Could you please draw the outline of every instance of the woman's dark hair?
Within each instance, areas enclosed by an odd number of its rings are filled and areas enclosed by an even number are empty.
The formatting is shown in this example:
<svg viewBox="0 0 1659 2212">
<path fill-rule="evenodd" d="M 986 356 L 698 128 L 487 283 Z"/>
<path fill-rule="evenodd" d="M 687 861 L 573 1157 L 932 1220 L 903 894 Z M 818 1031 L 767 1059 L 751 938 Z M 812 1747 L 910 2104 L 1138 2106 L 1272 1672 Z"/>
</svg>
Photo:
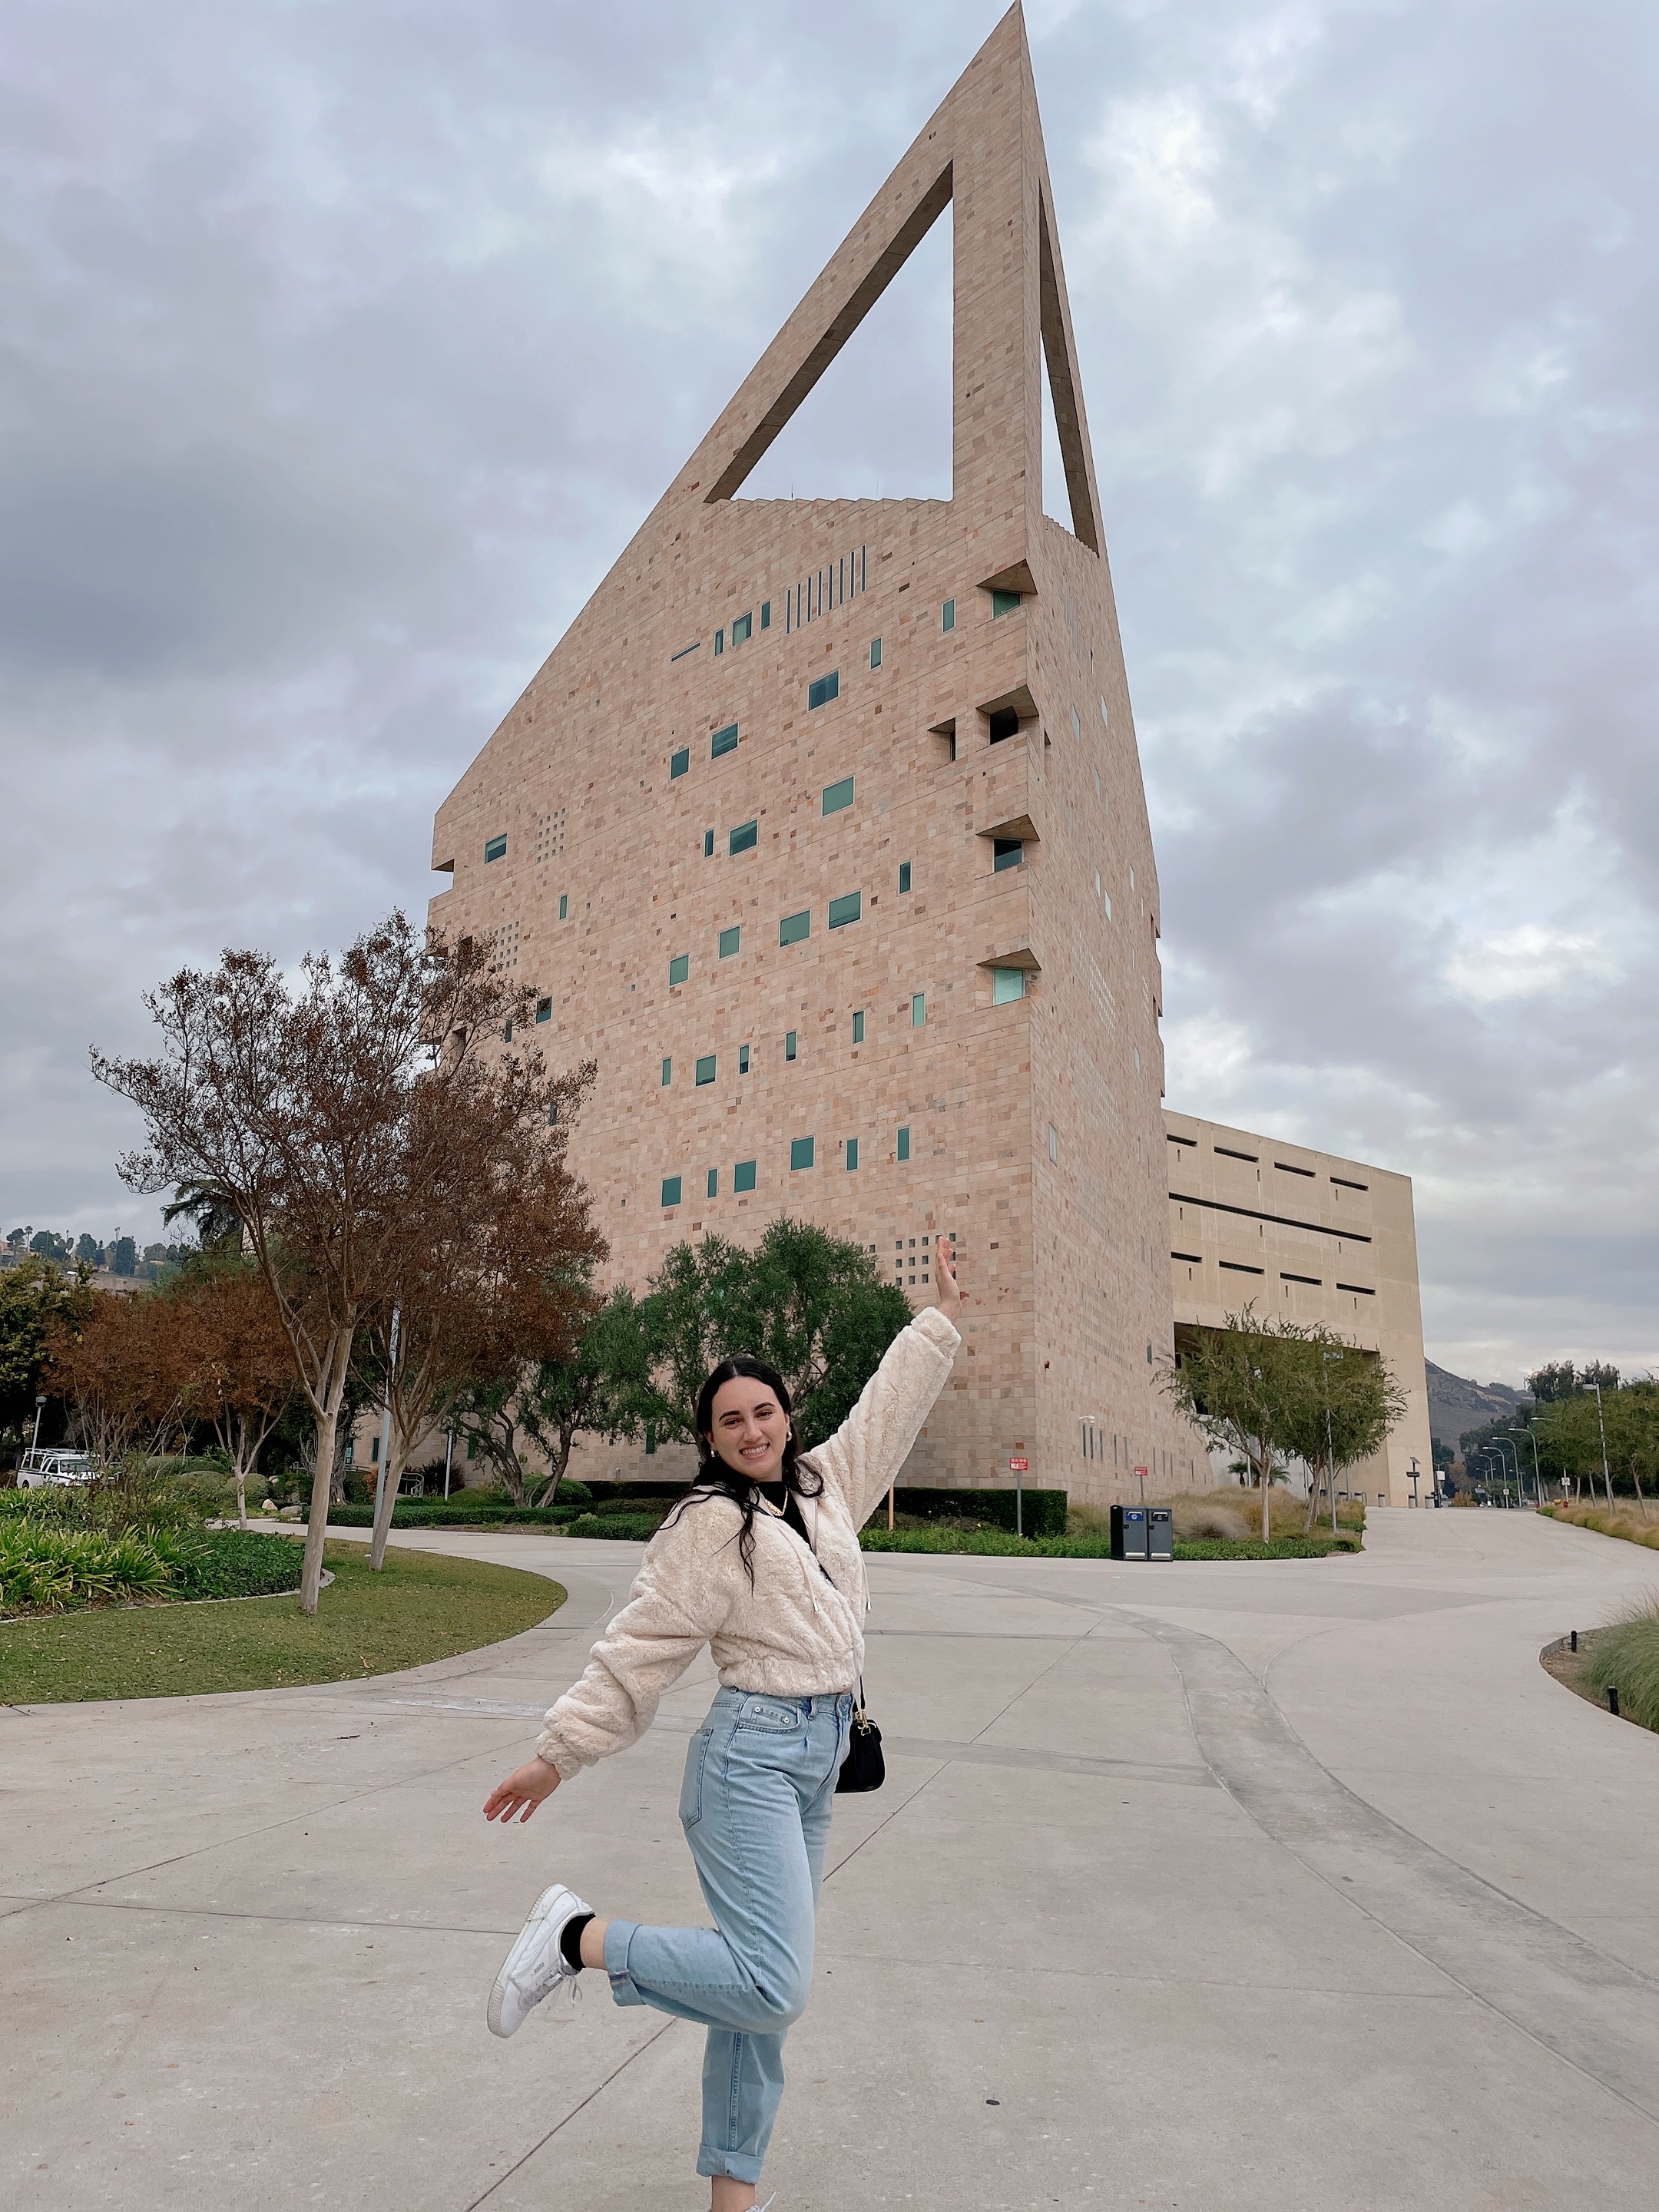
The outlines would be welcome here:
<svg viewBox="0 0 1659 2212">
<path fill-rule="evenodd" d="M 787 1418 L 793 1416 L 792 1401 L 783 1378 L 772 1366 L 751 1355 L 737 1353 L 719 1362 L 703 1382 L 696 1403 L 694 1420 L 702 1456 L 690 1494 L 668 1519 L 676 1521 L 682 1508 L 702 1496 L 724 1495 L 738 1507 L 742 1521 L 738 1539 L 739 1557 L 753 1589 L 754 1524 L 759 1496 L 755 1482 L 717 1455 L 712 1443 L 713 1407 L 719 1390 L 726 1382 L 739 1378 L 757 1380 L 772 1393 Z M 793 1428 L 784 1444 L 780 1474 L 787 1490 L 799 1496 L 817 1497 L 823 1492 L 823 1479 L 811 1469 L 801 1466 Z"/>
</svg>

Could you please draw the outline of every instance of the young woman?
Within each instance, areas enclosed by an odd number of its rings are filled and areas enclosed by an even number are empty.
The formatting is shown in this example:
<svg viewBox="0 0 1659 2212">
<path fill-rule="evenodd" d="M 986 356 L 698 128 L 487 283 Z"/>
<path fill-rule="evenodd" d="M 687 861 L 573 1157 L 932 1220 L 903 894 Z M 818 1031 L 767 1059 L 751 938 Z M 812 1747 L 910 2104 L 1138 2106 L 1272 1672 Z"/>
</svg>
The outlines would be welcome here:
<svg viewBox="0 0 1659 2212">
<path fill-rule="evenodd" d="M 526 1820 L 563 1781 L 639 1739 L 665 1693 L 707 1644 L 723 1685 L 688 1752 L 679 1812 L 714 1929 L 652 1927 L 600 1916 L 561 1883 L 544 1891 L 509 1953 L 489 1999 L 489 2027 L 506 2037 L 544 1999 L 568 2011 L 584 1968 L 604 1968 L 617 2003 L 647 2005 L 708 2027 L 699 2173 L 711 2178 L 713 2212 L 750 2212 L 783 2087 L 782 2043 L 811 1987 L 815 1918 L 835 1794 L 862 1667 L 866 1584 L 857 1532 L 898 1472 L 949 1374 L 960 1339 L 953 1322 L 961 1298 L 945 1244 L 935 1246 L 935 1301 L 896 1338 L 842 1429 L 808 1455 L 796 1455 L 788 1393 L 775 1371 L 747 1356 L 723 1360 L 703 1384 L 695 1414 L 703 1458 L 695 1486 L 649 1545 L 628 1603 L 611 1620 L 580 1678 L 550 1710 L 534 1757 L 498 1785 L 483 1807 L 487 1820 Z"/>
</svg>

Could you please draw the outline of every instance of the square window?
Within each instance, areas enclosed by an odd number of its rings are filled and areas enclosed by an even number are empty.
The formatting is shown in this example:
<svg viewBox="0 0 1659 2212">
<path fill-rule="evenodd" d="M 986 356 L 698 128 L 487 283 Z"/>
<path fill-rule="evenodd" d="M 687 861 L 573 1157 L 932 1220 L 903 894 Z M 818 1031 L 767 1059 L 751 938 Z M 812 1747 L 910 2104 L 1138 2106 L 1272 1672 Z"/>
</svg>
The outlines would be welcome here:
<svg viewBox="0 0 1659 2212">
<path fill-rule="evenodd" d="M 721 959 L 738 954 L 740 940 L 740 926 L 735 926 L 720 931 L 718 944 L 719 956 Z"/>
<path fill-rule="evenodd" d="M 992 592 L 992 608 L 994 619 L 1018 610 L 1022 603 L 1022 595 L 1017 592 L 996 590 Z"/>
<path fill-rule="evenodd" d="M 677 1206 L 682 1200 L 682 1178 L 677 1176 L 664 1178 L 661 1184 L 661 1206 L 665 1208 Z"/>
<path fill-rule="evenodd" d="M 926 1012 L 925 1006 L 925 994 L 915 994 L 911 1001 L 911 1020 L 913 1028 L 920 1028 L 925 1025 Z"/>
<path fill-rule="evenodd" d="M 667 1087 L 672 1082 L 672 1058 L 665 1057 L 661 1062 L 661 1086 Z"/>
<path fill-rule="evenodd" d="M 907 861 L 900 864 L 898 873 L 898 890 L 901 894 L 908 894 L 912 888 L 912 863 Z"/>
<path fill-rule="evenodd" d="M 746 1043 L 739 1047 L 738 1071 L 740 1074 L 745 1074 L 750 1072 L 750 1047 Z"/>
<path fill-rule="evenodd" d="M 714 653 L 716 657 L 722 655 L 724 649 L 724 629 L 720 629 L 714 633 Z"/>
<path fill-rule="evenodd" d="M 763 630 L 771 627 L 771 601 L 763 602 L 760 611 L 760 627 Z"/>
<path fill-rule="evenodd" d="M 485 842 L 483 856 L 486 864 L 494 862 L 506 856 L 508 841 L 504 834 L 489 839 Z"/>
<path fill-rule="evenodd" d="M 859 1164 L 859 1140 L 855 1137 L 847 1140 L 846 1153 L 846 1165 L 848 1171 L 855 1171 Z"/>
<path fill-rule="evenodd" d="M 952 599 L 943 603 L 941 612 L 941 628 L 944 632 L 952 632 L 956 625 L 956 601 Z"/>
<path fill-rule="evenodd" d="M 732 626 L 732 643 L 734 647 L 749 639 L 752 634 L 753 618 L 751 612 L 747 612 L 733 620 Z"/>
<path fill-rule="evenodd" d="M 882 665 L 882 640 L 878 637 L 871 641 L 869 651 L 869 665 L 872 670 L 878 670 Z"/>
<path fill-rule="evenodd" d="M 568 918 L 568 894 L 561 894 L 559 901 L 558 919 L 563 921 Z"/>
<path fill-rule="evenodd" d="M 1017 839 L 996 838 L 993 840 L 994 857 L 994 872 L 1001 872 L 1023 866 L 1023 841 Z"/>
<path fill-rule="evenodd" d="M 707 1175 L 706 1196 L 711 1199 L 718 1196 L 719 1172 L 717 1169 L 710 1168 Z"/>
<path fill-rule="evenodd" d="M 837 699 L 839 688 L 838 670 L 811 682 L 808 690 L 808 706 L 809 711 Z"/>
<path fill-rule="evenodd" d="M 1025 994 L 1025 972 L 1018 968 L 999 967 L 993 970 L 994 988 L 993 993 L 994 1004 L 1000 1005 L 1023 999 Z"/>
<path fill-rule="evenodd" d="M 805 939 L 810 935 L 810 910 L 804 910 L 796 914 L 781 918 L 780 925 L 780 946 L 787 946 Z"/>
<path fill-rule="evenodd" d="M 853 805 L 854 794 L 854 779 L 849 775 L 824 788 L 822 796 L 822 812 L 826 817 Z"/>
<path fill-rule="evenodd" d="M 866 1024 L 866 1016 L 863 1010 L 854 1012 L 852 1018 L 852 1041 L 855 1046 L 865 1042 Z"/>
<path fill-rule="evenodd" d="M 831 900 L 829 909 L 829 927 L 833 930 L 857 921 L 861 918 L 861 892 L 855 892 Z"/>
<path fill-rule="evenodd" d="M 735 1193 L 752 1192 L 756 1188 L 757 1163 L 753 1160 L 736 1163 L 733 1172 L 732 1188 Z"/>
<path fill-rule="evenodd" d="M 900 1127 L 896 1133 L 896 1158 L 899 1162 L 908 1162 L 910 1157 L 910 1129 L 907 1127 Z"/>
<path fill-rule="evenodd" d="M 716 1055 L 710 1054 L 698 1057 L 696 1061 L 695 1071 L 695 1083 L 699 1086 L 713 1084 L 716 1079 Z"/>
<path fill-rule="evenodd" d="M 808 1136 L 791 1139 L 790 1164 L 792 1171 L 810 1169 L 814 1165 L 814 1137 Z"/>
<path fill-rule="evenodd" d="M 995 710 L 988 715 L 988 743 L 995 744 L 1016 737 L 1018 733 L 1019 719 L 1017 708 L 1008 708 Z"/>
<path fill-rule="evenodd" d="M 538 1024 L 551 1021 L 552 1003 L 550 997 L 538 1000 L 535 1011 L 535 1019 Z"/>
<path fill-rule="evenodd" d="M 711 759 L 719 759 L 735 750 L 738 747 L 739 736 L 738 726 L 733 723 L 714 733 L 711 738 Z"/>
<path fill-rule="evenodd" d="M 675 750 L 671 756 L 670 769 L 671 780 L 684 776 L 689 772 L 690 758 L 689 747 Z"/>
<path fill-rule="evenodd" d="M 672 957 L 669 967 L 669 983 L 671 988 L 684 984 L 689 979 L 689 955 L 683 955 Z"/>
<path fill-rule="evenodd" d="M 757 820 L 751 820 L 733 829 L 729 834 L 728 845 L 729 856 L 756 848 L 757 842 Z"/>
<path fill-rule="evenodd" d="M 793 1062 L 797 1058 L 798 1033 L 793 1030 L 786 1033 L 785 1044 L 785 1057 L 787 1062 Z"/>
<path fill-rule="evenodd" d="M 710 857 L 714 854 L 715 841 L 715 833 L 712 829 L 705 831 L 703 842 L 703 857 Z"/>
</svg>

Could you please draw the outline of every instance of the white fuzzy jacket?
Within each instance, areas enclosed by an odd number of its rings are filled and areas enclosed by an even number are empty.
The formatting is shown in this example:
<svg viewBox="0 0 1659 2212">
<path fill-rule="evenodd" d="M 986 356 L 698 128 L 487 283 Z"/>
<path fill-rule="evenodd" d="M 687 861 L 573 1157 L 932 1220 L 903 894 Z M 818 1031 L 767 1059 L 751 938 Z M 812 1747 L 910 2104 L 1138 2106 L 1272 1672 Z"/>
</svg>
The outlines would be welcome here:
<svg viewBox="0 0 1659 2212">
<path fill-rule="evenodd" d="M 827 1581 L 805 1544 L 779 1516 L 763 1510 L 755 1517 L 752 1590 L 738 1555 L 739 1509 L 725 1497 L 712 1496 L 677 1510 L 649 1545 L 627 1604 L 611 1620 L 581 1676 L 550 1711 L 536 1750 L 566 1778 L 635 1741 L 649 1727 L 661 1698 L 708 1644 L 723 1686 L 791 1697 L 850 1690 L 862 1674 L 866 1583 L 858 1531 L 900 1470 L 950 1371 L 961 1337 L 945 1315 L 929 1307 L 896 1337 L 843 1426 L 801 1461 L 823 1478 L 814 1536 Z M 811 1528 L 814 1502 L 802 1501 Z"/>
</svg>

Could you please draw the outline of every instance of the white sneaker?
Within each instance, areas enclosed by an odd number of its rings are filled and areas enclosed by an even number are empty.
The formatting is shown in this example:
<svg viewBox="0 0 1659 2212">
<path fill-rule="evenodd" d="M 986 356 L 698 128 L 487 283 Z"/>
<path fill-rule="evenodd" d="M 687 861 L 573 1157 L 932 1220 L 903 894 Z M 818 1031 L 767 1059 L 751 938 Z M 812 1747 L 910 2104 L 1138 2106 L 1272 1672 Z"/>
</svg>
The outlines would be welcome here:
<svg viewBox="0 0 1659 2212">
<path fill-rule="evenodd" d="M 590 1914 L 591 1907 L 563 1885 L 555 1883 L 541 1893 L 512 1947 L 490 1991 L 487 2010 L 488 2027 L 497 2037 L 510 2038 L 536 2006 L 552 1995 L 556 1999 L 554 2018 L 568 2021 L 580 1996 L 579 1978 L 564 1962 L 559 1944 L 562 1930 L 572 1917 Z"/>
</svg>

